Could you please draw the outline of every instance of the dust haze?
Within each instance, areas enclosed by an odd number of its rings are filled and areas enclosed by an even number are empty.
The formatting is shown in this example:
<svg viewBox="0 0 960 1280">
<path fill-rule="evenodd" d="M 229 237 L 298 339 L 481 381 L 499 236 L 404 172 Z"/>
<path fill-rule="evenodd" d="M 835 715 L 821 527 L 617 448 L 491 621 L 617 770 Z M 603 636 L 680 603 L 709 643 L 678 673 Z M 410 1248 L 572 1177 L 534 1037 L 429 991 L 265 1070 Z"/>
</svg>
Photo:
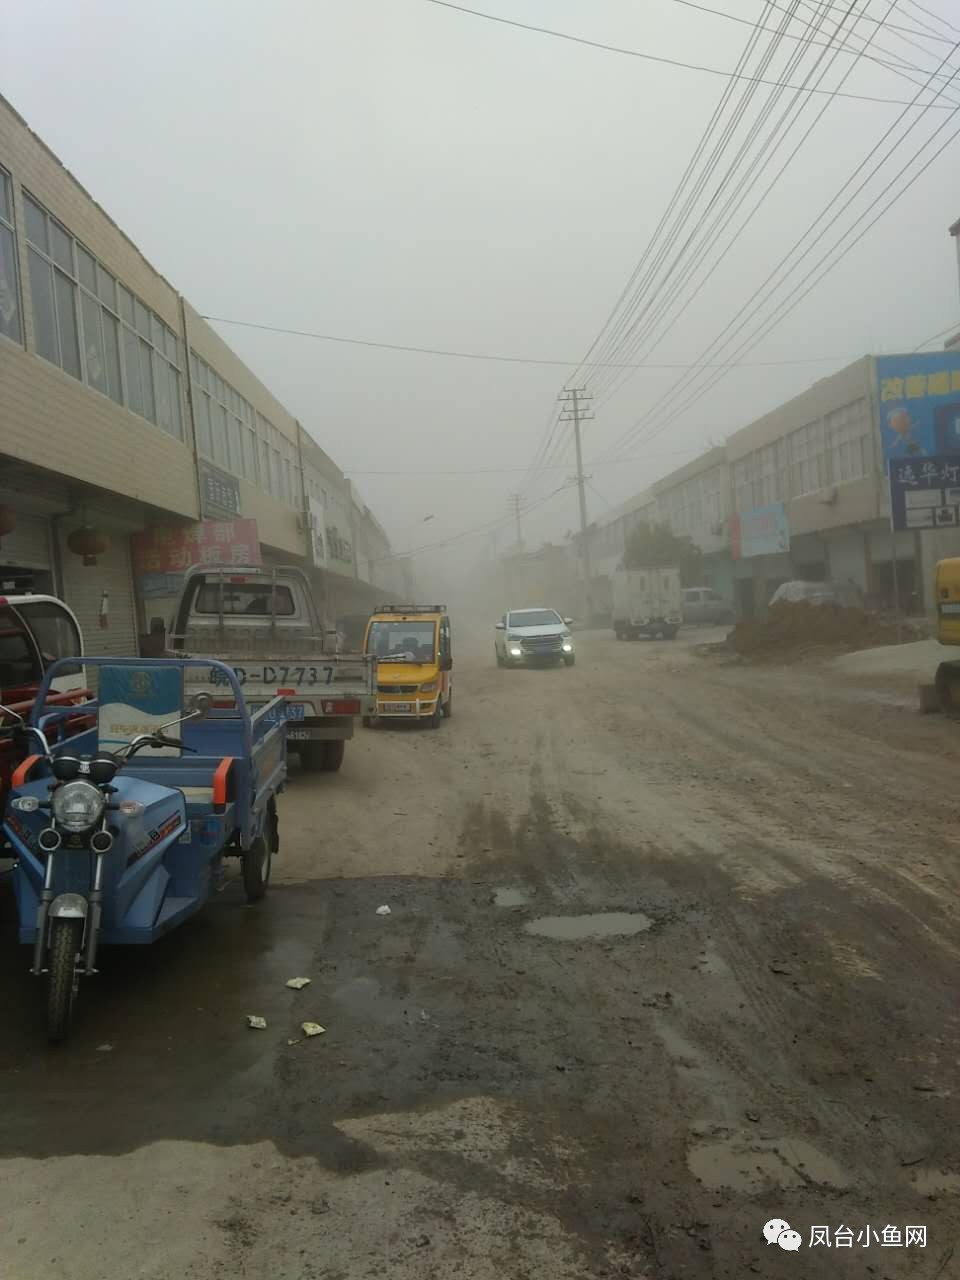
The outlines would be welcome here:
<svg viewBox="0 0 960 1280">
<path fill-rule="evenodd" d="M 6 95 L 155 265 L 206 315 L 381 342 L 575 362 L 581 360 L 638 259 L 723 89 L 725 80 L 520 30 L 417 0 L 240 1 L 131 6 L 50 1 L 42 6 L 14 3 L 5 9 L 0 69 Z M 574 489 L 543 500 L 571 474 L 567 450 L 548 471 L 526 474 L 569 368 L 431 356 L 346 345 L 217 324 L 219 331 L 352 477 L 402 553 L 504 520 L 421 558 L 421 581 L 444 585 L 511 542 L 507 495 L 521 488 L 530 511 L 522 531 L 528 546 L 562 538 L 578 524 Z M 867 351 L 910 349 L 949 323 L 957 308 L 947 225 L 956 213 L 942 157 L 806 301 L 749 358 L 812 362 L 740 368 L 628 463 L 595 465 L 588 502 L 590 519 L 829 372 Z M 691 361 L 742 303 L 900 110 L 884 103 L 838 99 L 711 282 L 649 358 L 668 365 Z M 490 12 L 602 42 L 716 68 L 733 67 L 751 27 L 663 0 L 635 6 L 612 0 L 585 6 L 567 0 L 521 0 Z M 637 371 L 591 425 L 584 444 L 588 464 L 675 382 L 676 370 Z M 864 61 L 845 85 L 856 93 L 898 98 L 912 86 Z M 763 5 L 734 5 L 738 17 L 757 20 Z"/>
</svg>

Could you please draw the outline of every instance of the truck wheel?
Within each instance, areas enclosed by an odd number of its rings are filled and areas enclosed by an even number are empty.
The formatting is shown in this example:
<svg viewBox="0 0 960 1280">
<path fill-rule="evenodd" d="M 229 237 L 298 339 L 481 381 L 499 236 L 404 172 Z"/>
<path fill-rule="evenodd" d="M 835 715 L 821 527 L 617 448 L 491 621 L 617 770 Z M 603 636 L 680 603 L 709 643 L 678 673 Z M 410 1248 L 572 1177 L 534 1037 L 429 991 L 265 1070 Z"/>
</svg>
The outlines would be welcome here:
<svg viewBox="0 0 960 1280">
<path fill-rule="evenodd" d="M 496 662 L 497 666 L 502 668 L 505 664 L 504 660 L 499 651 L 500 650 L 495 650 L 495 654 Z"/>
<path fill-rule="evenodd" d="M 452 690 L 451 690 L 446 701 L 443 705 L 443 714 L 446 718 L 450 718 L 452 715 Z"/>
<path fill-rule="evenodd" d="M 438 729 L 444 718 L 441 698 L 438 696 L 434 713 L 429 718 L 429 726 L 433 729 Z"/>
<path fill-rule="evenodd" d="M 563 661 L 566 667 L 572 667 L 575 663 L 575 654 L 570 654 L 572 655 L 564 656 Z"/>
<path fill-rule="evenodd" d="M 51 920 L 47 961 L 48 972 L 47 995 L 47 1034 L 49 1042 L 60 1042 L 66 1035 L 70 1026 L 77 988 L 78 978 L 76 967 L 77 958 L 81 948 L 84 922 L 80 919 L 64 918 Z"/>
<path fill-rule="evenodd" d="M 362 716 L 362 725 L 364 728 L 368 728 L 372 727 L 373 723 L 373 717 L 368 715 Z"/>
<path fill-rule="evenodd" d="M 321 744 L 320 763 L 320 771 L 335 772 L 339 770 L 343 761 L 346 746 L 344 738 L 325 741 Z"/>
<path fill-rule="evenodd" d="M 301 743 L 297 749 L 300 759 L 302 770 L 313 772 L 322 770 L 322 749 L 324 744 L 320 742 Z"/>
<path fill-rule="evenodd" d="M 676 627 L 666 628 L 664 635 L 667 640 L 675 640 L 677 637 L 679 628 Z"/>
<path fill-rule="evenodd" d="M 257 902 L 264 897 L 270 877 L 272 858 L 271 850 L 266 840 L 261 835 L 253 841 L 249 849 L 241 853 L 242 874 L 247 903 Z"/>
</svg>

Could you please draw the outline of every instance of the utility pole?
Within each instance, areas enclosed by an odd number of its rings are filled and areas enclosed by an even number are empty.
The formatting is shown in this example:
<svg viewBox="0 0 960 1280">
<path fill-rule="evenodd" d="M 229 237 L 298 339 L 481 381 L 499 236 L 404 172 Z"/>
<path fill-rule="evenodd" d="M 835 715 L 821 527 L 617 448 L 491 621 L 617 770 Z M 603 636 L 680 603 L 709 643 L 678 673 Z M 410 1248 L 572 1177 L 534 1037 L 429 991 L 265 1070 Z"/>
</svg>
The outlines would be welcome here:
<svg viewBox="0 0 960 1280">
<path fill-rule="evenodd" d="M 509 499 L 509 503 L 512 508 L 515 522 L 516 536 L 516 545 L 518 551 L 522 549 L 522 536 L 520 518 L 522 504 L 524 495 L 517 492 L 510 495 Z"/>
<path fill-rule="evenodd" d="M 580 423 L 594 418 L 593 413 L 583 411 L 583 404 L 589 404 L 592 397 L 583 387 L 566 390 L 557 397 L 563 406 L 560 417 L 560 421 L 572 421 L 574 425 L 576 468 L 576 480 L 578 488 L 582 563 L 582 591 L 584 623 L 588 626 L 592 615 L 592 606 L 590 585 L 592 577 L 587 529 L 586 480 L 583 469 Z"/>
</svg>

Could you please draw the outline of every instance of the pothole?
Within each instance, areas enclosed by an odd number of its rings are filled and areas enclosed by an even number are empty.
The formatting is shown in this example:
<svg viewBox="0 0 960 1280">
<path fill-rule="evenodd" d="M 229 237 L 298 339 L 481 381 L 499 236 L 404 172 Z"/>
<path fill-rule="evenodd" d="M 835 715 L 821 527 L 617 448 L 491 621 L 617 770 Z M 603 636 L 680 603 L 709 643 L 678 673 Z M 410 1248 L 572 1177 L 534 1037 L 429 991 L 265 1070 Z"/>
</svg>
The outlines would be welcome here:
<svg viewBox="0 0 960 1280">
<path fill-rule="evenodd" d="M 524 927 L 527 932 L 535 935 L 554 939 L 571 941 L 597 939 L 619 936 L 629 936 L 649 930 L 654 921 L 644 913 L 606 913 L 578 916 L 562 916 L 542 917 L 528 922 Z"/>
<path fill-rule="evenodd" d="M 523 906 L 528 904 L 531 896 L 529 892 L 518 888 L 503 887 L 494 890 L 494 905 L 503 908 Z"/>
<path fill-rule="evenodd" d="M 712 1189 L 724 1188 L 753 1194 L 771 1184 L 784 1188 L 797 1188 L 811 1183 L 842 1189 L 849 1185 L 849 1180 L 839 1165 L 803 1139 L 787 1138 L 752 1140 L 735 1139 L 699 1144 L 688 1153 L 688 1164 L 691 1171 L 704 1185 Z"/>
</svg>

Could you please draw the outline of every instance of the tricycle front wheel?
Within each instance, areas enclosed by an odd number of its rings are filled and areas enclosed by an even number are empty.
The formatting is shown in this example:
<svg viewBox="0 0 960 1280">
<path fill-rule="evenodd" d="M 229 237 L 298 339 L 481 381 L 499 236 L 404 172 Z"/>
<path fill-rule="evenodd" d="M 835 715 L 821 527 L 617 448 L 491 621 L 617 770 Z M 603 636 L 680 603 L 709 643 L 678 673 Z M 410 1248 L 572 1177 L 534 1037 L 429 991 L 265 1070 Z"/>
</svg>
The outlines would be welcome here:
<svg viewBox="0 0 960 1280">
<path fill-rule="evenodd" d="M 261 835 L 253 841 L 249 849 L 242 852 L 241 861 L 243 880 L 247 902 L 252 903 L 264 898 L 270 876 L 272 861 L 272 851 L 270 846 Z"/>
<path fill-rule="evenodd" d="M 81 949 L 83 932 L 83 919 L 61 918 L 51 920 L 47 964 L 48 972 L 47 995 L 47 1035 L 50 1042 L 58 1042 L 65 1038 L 70 1026 L 77 988 L 77 958 Z"/>
</svg>

